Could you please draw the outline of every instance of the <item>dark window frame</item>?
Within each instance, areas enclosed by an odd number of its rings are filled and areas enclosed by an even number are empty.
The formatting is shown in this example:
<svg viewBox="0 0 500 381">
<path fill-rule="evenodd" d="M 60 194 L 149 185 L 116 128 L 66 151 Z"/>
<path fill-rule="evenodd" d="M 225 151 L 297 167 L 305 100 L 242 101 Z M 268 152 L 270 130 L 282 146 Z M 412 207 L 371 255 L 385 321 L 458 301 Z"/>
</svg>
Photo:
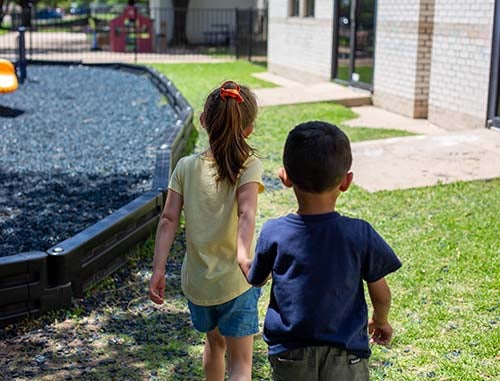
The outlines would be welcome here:
<svg viewBox="0 0 500 381">
<path fill-rule="evenodd" d="M 334 2 L 333 17 L 333 34 L 332 45 L 331 78 L 334 82 L 344 85 L 352 86 L 373 92 L 373 77 L 371 83 L 357 82 L 350 80 L 344 80 L 337 78 L 337 74 L 338 68 L 337 63 L 337 59 L 339 40 L 339 15 L 340 11 L 339 6 L 339 2 L 338 0 Z M 350 50 L 351 52 L 355 52 L 356 48 L 356 32 L 357 24 L 356 15 L 358 7 L 358 0 L 351 0 L 350 19 L 351 27 Z M 374 2 L 374 22 L 373 29 L 374 27 L 373 52 L 373 67 L 375 67 L 375 56 L 377 29 L 378 0 Z M 355 57 L 351 53 L 349 63 L 349 78 L 351 78 L 355 65 Z"/>
<path fill-rule="evenodd" d="M 500 0 L 496 0 L 495 3 L 492 44 L 490 74 L 490 84 L 488 100 L 487 121 L 487 127 L 491 127 L 500 128 L 500 108 L 499 104 L 500 92 Z"/>
<path fill-rule="evenodd" d="M 308 17 L 313 18 L 315 17 L 315 0 L 304 0 L 304 17 Z"/>
<path fill-rule="evenodd" d="M 289 3 L 288 16 L 291 17 L 300 17 L 300 10 L 301 0 L 289 0 L 288 5 Z"/>
</svg>

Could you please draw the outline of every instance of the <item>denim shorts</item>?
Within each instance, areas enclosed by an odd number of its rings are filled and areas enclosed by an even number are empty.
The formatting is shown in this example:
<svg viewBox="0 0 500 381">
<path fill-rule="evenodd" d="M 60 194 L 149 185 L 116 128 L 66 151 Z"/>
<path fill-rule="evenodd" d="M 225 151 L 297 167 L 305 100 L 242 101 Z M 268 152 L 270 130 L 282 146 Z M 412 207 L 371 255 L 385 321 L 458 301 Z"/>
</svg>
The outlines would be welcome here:
<svg viewBox="0 0 500 381">
<path fill-rule="evenodd" d="M 188 305 L 191 315 L 192 322 L 196 330 L 205 333 L 211 331 L 217 327 L 222 336 L 237 337 L 242 337 L 252 335 L 259 332 L 257 302 L 262 292 L 260 288 L 252 287 L 248 291 L 229 301 L 219 305 L 209 306 L 197 306 L 188 300 Z"/>
</svg>

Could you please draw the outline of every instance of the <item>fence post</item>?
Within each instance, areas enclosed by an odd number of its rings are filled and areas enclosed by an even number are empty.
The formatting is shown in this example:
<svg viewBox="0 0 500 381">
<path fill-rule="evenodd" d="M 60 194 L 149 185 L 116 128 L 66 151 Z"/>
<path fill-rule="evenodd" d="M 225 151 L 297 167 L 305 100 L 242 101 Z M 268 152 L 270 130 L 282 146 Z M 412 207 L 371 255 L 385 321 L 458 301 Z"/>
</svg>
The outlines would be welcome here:
<svg viewBox="0 0 500 381">
<path fill-rule="evenodd" d="M 18 60 L 19 64 L 19 82 L 23 84 L 26 77 L 26 56 L 25 37 L 25 33 L 26 29 L 24 26 L 20 26 L 18 30 L 19 32 L 19 36 L 18 40 L 19 44 L 18 48 L 19 56 Z"/>
<path fill-rule="evenodd" d="M 248 34 L 249 32 L 248 52 L 248 61 L 251 62 L 252 60 L 252 54 L 253 34 L 253 22 L 254 18 L 253 15 L 254 11 L 251 7 L 249 10 L 249 29 Z"/>
<path fill-rule="evenodd" d="M 234 37 L 235 45 L 235 53 L 236 59 L 240 59 L 240 17 L 238 8 L 234 8 L 236 24 L 235 29 L 235 39 Z"/>
</svg>

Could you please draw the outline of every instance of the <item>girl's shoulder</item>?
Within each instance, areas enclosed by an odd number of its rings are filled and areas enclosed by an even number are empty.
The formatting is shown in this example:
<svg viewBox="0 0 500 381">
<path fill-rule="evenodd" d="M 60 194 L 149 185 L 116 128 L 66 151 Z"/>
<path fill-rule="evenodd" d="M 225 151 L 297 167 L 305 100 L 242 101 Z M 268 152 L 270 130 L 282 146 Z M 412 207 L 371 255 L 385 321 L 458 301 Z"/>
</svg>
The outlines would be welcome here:
<svg viewBox="0 0 500 381">
<path fill-rule="evenodd" d="M 246 163 L 249 162 L 261 162 L 260 158 L 255 155 L 256 154 L 252 154 L 247 158 Z"/>
<path fill-rule="evenodd" d="M 253 167 L 262 167 L 262 163 L 260 159 L 254 155 L 250 155 L 244 163 L 244 167 L 246 168 Z"/>
<path fill-rule="evenodd" d="M 261 161 L 258 157 L 252 155 L 248 157 L 244 163 L 240 173 L 240 176 L 245 176 L 245 174 L 251 173 L 262 174 L 263 170 L 263 165 Z"/>
<path fill-rule="evenodd" d="M 182 168 L 188 166 L 198 160 L 200 156 L 200 153 L 196 153 L 181 157 L 178 161 L 175 166 L 175 168 Z"/>
</svg>

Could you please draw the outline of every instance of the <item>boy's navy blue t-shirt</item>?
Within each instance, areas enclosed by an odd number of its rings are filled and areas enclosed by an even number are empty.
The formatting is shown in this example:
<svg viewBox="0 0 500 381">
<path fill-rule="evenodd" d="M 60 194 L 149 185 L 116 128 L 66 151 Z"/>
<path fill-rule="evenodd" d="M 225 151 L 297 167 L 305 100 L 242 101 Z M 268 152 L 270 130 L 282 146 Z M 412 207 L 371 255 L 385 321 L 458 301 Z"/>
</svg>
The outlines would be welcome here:
<svg viewBox="0 0 500 381">
<path fill-rule="evenodd" d="M 307 215 L 291 214 L 265 223 L 258 239 L 254 261 L 248 278 L 253 285 L 261 285 L 272 272 L 272 286 L 270 300 L 265 320 L 263 336 L 269 348 L 269 354 L 277 354 L 287 350 L 308 346 L 328 345 L 343 348 L 349 352 L 363 358 L 370 357 L 367 328 L 367 307 L 364 294 L 363 281 L 373 282 L 398 269 L 401 263 L 390 247 L 367 221 L 342 216 L 336 212 L 317 215 Z"/>
</svg>

